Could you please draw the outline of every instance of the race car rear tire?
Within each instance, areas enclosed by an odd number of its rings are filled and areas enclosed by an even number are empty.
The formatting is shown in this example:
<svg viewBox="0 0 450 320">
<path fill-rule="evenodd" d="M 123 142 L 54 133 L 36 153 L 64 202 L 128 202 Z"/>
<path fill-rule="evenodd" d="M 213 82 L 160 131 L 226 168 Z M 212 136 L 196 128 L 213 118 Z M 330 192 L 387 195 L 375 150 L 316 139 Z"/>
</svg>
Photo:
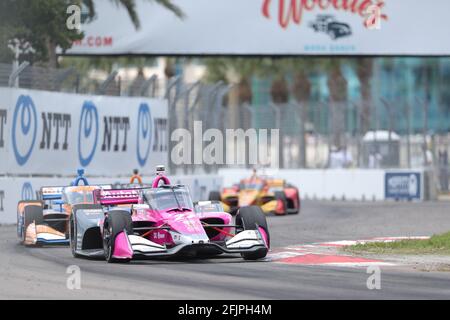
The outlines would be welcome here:
<svg viewBox="0 0 450 320">
<path fill-rule="evenodd" d="M 221 193 L 218 191 L 210 191 L 209 196 L 209 201 L 221 201 Z"/>
<path fill-rule="evenodd" d="M 236 217 L 236 224 L 240 230 L 258 230 L 258 226 L 262 228 L 266 232 L 267 238 L 267 244 L 270 248 L 270 237 L 267 223 L 265 214 L 260 207 L 256 206 L 249 206 L 247 207 L 241 207 L 238 211 Z M 267 255 L 267 250 L 260 250 L 255 252 L 251 252 L 241 253 L 241 256 L 246 260 L 255 260 L 263 258 Z"/>
<path fill-rule="evenodd" d="M 110 263 L 123 262 L 121 263 L 129 262 L 131 259 L 117 259 L 113 257 L 114 248 L 115 240 L 118 234 L 125 230 L 129 234 L 133 234 L 132 221 L 130 213 L 128 211 L 118 210 L 109 211 L 104 223 L 103 238 L 105 257 L 106 261 Z"/>
<path fill-rule="evenodd" d="M 44 222 L 43 214 L 43 210 L 41 206 L 33 205 L 29 205 L 25 207 L 24 212 L 24 218 L 22 236 L 22 240 L 25 241 L 26 233 L 26 231 L 29 225 L 34 222 L 36 226 L 37 225 L 42 225 Z"/>
</svg>

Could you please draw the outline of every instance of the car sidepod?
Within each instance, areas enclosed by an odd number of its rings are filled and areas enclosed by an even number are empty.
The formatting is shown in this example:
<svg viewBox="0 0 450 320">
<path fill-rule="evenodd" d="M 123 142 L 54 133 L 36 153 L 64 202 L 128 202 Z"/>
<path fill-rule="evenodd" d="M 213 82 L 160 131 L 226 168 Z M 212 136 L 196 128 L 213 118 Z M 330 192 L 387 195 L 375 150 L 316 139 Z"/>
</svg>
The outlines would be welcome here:
<svg viewBox="0 0 450 320">
<path fill-rule="evenodd" d="M 104 214 L 102 206 L 98 205 L 84 204 L 73 206 L 70 220 L 69 235 L 72 254 L 76 257 L 82 256 L 89 257 L 103 257 L 104 255 L 102 236 L 100 226 L 104 218 Z"/>
</svg>

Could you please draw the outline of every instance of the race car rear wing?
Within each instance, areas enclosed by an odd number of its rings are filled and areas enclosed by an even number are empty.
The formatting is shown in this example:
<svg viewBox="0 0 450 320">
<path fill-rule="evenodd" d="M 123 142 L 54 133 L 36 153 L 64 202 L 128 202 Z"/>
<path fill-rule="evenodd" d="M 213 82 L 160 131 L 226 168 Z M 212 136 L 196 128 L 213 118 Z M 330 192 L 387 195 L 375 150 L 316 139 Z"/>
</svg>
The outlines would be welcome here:
<svg viewBox="0 0 450 320">
<path fill-rule="evenodd" d="M 94 203 L 99 204 L 106 206 L 110 206 L 130 204 L 137 204 L 139 199 L 139 195 L 140 193 L 138 189 L 123 189 L 111 190 L 99 189 L 93 191 L 94 197 Z"/>
<path fill-rule="evenodd" d="M 104 184 L 100 185 L 90 185 L 93 186 L 97 187 L 101 189 L 108 190 L 113 189 L 113 185 L 111 184 Z"/>
<path fill-rule="evenodd" d="M 65 187 L 57 186 L 52 186 L 48 187 L 42 187 L 39 192 L 38 194 L 38 198 L 42 200 L 58 200 L 62 199 L 62 195 L 63 189 Z"/>
<path fill-rule="evenodd" d="M 118 184 L 114 185 L 114 189 L 142 189 L 151 188 L 152 186 L 152 184 L 131 184 L 125 183 L 123 184 Z"/>
<path fill-rule="evenodd" d="M 281 179 L 269 179 L 265 181 L 267 181 L 267 185 L 271 188 L 276 187 L 284 187 L 285 185 L 285 180 Z"/>
</svg>

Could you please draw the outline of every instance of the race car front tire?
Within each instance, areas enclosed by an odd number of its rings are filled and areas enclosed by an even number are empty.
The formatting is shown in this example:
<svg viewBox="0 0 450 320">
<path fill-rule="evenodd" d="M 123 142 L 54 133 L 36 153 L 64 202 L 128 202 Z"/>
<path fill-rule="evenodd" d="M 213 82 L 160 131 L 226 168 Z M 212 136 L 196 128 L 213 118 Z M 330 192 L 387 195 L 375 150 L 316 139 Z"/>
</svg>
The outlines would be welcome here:
<svg viewBox="0 0 450 320">
<path fill-rule="evenodd" d="M 290 212 L 288 213 L 293 214 L 299 214 L 300 212 L 300 205 L 301 207 L 300 201 L 300 197 L 298 191 L 297 193 L 297 200 L 298 206 L 297 210 Z"/>
<path fill-rule="evenodd" d="M 286 194 L 282 191 L 276 191 L 274 194 L 276 200 L 281 201 L 282 201 L 284 210 L 284 214 L 287 214 L 287 199 Z"/>
<path fill-rule="evenodd" d="M 73 257 L 77 258 L 81 256 L 80 255 L 76 253 L 77 239 L 76 219 L 76 214 L 77 213 L 73 212 L 69 220 L 69 239 L 71 252 L 73 256 Z"/>
<path fill-rule="evenodd" d="M 116 236 L 121 232 L 125 231 L 129 234 L 133 234 L 132 221 L 130 213 L 128 211 L 118 210 L 113 210 L 108 213 L 104 223 L 103 236 L 103 241 L 106 261 L 110 263 L 119 262 L 129 262 L 131 259 L 117 259 L 113 257 L 114 247 Z"/>
<path fill-rule="evenodd" d="M 267 246 L 270 247 L 270 237 L 267 223 L 265 214 L 260 207 L 256 206 L 250 206 L 246 207 L 241 207 L 238 211 L 236 217 L 236 224 L 240 230 L 258 230 L 258 227 L 262 228 L 265 232 L 267 236 Z M 267 250 L 257 250 L 259 251 L 241 253 L 241 256 L 246 260 L 255 260 L 263 258 L 267 255 Z"/>
<path fill-rule="evenodd" d="M 27 229 L 30 224 L 34 222 L 36 226 L 37 225 L 40 225 L 44 223 L 43 212 L 43 210 L 41 206 L 33 205 L 29 205 L 25 207 L 24 212 L 24 219 L 22 235 L 23 236 L 23 240 L 25 243 L 26 231 Z"/>
<path fill-rule="evenodd" d="M 21 242 L 24 238 L 24 234 L 23 233 L 25 229 L 24 227 L 25 223 L 24 218 L 24 211 L 27 205 L 30 205 L 41 206 L 41 201 L 27 200 L 23 200 L 18 202 L 17 211 L 17 234 Z M 19 206 L 24 206 L 21 213 L 19 208 Z"/>
</svg>

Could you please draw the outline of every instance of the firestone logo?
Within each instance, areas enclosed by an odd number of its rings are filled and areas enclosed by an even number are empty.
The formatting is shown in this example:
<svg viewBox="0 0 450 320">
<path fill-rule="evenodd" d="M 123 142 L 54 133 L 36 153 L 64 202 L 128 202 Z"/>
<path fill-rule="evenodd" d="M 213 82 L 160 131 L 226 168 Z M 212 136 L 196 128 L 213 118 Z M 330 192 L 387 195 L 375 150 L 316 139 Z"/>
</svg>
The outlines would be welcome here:
<svg viewBox="0 0 450 320">
<path fill-rule="evenodd" d="M 278 7 L 276 4 L 276 0 L 263 0 L 262 13 L 266 18 L 271 19 L 273 12 L 277 13 L 279 25 L 285 29 L 292 23 L 299 25 L 303 22 L 303 16 L 305 12 L 311 12 L 316 10 L 323 11 L 334 8 L 336 10 L 340 10 L 359 15 L 363 18 L 363 23 L 366 28 L 371 28 L 374 24 L 374 19 L 383 20 L 388 20 L 387 14 L 381 13 L 385 3 L 381 0 L 297 0 L 278 0 Z"/>
</svg>

